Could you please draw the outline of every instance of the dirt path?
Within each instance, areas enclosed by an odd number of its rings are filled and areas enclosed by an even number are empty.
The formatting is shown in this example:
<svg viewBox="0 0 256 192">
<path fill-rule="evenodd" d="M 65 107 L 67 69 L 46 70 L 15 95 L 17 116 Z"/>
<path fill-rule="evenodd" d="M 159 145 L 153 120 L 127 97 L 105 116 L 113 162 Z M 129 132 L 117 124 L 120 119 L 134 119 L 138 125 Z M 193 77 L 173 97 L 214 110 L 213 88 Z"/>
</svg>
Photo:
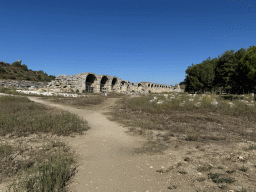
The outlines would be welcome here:
<svg viewBox="0 0 256 192">
<path fill-rule="evenodd" d="M 163 168 L 161 164 L 161 160 L 166 159 L 159 156 L 150 156 L 133 153 L 133 149 L 140 147 L 144 139 L 138 136 L 131 136 L 124 131 L 128 130 L 118 124 L 107 119 L 102 113 L 105 112 L 114 104 L 115 100 L 109 100 L 106 105 L 94 108 L 94 110 L 77 109 L 69 106 L 64 106 L 40 100 L 34 97 L 28 97 L 33 101 L 62 109 L 78 115 L 87 120 L 91 129 L 87 131 L 85 135 L 77 136 L 75 138 L 69 137 L 66 140 L 71 147 L 75 150 L 79 158 L 79 164 L 78 171 L 68 189 L 72 191 L 82 192 L 86 191 L 90 192 L 94 191 L 105 192 L 112 192 L 116 191 L 125 192 L 168 191 L 167 187 L 169 186 L 165 177 L 160 174 L 155 172 L 155 170 Z"/>
</svg>

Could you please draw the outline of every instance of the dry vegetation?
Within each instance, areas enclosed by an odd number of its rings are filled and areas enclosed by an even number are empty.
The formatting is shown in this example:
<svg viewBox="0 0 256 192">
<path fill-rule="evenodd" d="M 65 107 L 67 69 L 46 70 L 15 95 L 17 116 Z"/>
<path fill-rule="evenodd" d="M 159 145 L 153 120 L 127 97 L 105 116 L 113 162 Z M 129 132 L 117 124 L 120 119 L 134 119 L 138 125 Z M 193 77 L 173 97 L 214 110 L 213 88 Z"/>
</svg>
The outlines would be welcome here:
<svg viewBox="0 0 256 192">
<path fill-rule="evenodd" d="M 63 112 L 37 104 L 24 97 L 4 96 L 0 98 L 0 152 L 0 183 L 9 181 L 9 191 L 60 191 L 65 189 L 64 187 L 69 179 L 75 172 L 75 162 L 71 150 L 61 141 L 59 136 L 66 136 L 72 134 L 81 134 L 88 129 L 87 123 L 78 117 L 67 112 Z"/>
<path fill-rule="evenodd" d="M 193 97 L 183 94 L 174 93 L 165 96 L 158 94 L 134 98 L 122 98 L 111 113 L 111 120 L 119 121 L 128 127 L 130 131 L 136 134 L 145 135 L 148 139 L 148 143 L 142 148 L 136 150 L 135 152 L 151 154 L 166 154 L 170 152 L 177 155 L 176 160 L 181 162 L 176 165 L 169 166 L 168 170 L 156 170 L 162 174 L 169 174 L 175 177 L 179 178 L 180 183 L 176 184 L 170 183 L 170 190 L 179 189 L 179 186 L 189 183 L 193 186 L 196 191 L 218 191 L 230 189 L 237 191 L 256 191 L 256 143 L 256 107 L 252 105 L 248 106 L 247 104 L 254 104 L 252 95 L 239 96 L 235 95 L 227 96 L 221 96 L 211 95 L 207 96 L 197 95 Z M 218 103 L 217 107 L 210 103 L 215 99 Z M 164 104 L 156 104 L 158 100 L 163 100 Z M 157 100 L 149 102 L 156 95 Z M 248 101 L 248 103 L 239 101 L 238 99 Z M 231 99 L 234 105 L 230 106 Z M 200 101 L 202 105 L 196 105 Z M 205 186 L 210 187 L 205 190 Z"/>
<path fill-rule="evenodd" d="M 227 191 L 232 190 L 237 192 L 256 191 L 256 121 L 256 108 L 251 95 L 237 96 L 239 95 L 229 95 L 221 96 L 211 95 L 202 97 L 202 95 L 190 96 L 186 94 L 173 93 L 168 95 L 151 94 L 147 96 L 133 97 L 120 94 L 110 94 L 106 97 L 100 95 L 88 94 L 88 97 L 74 98 L 52 97 L 42 97 L 58 103 L 79 107 L 83 106 L 87 107 L 101 104 L 111 98 L 119 98 L 118 104 L 114 107 L 112 112 L 108 114 L 112 120 L 121 122 L 128 127 L 131 133 L 143 135 L 148 138 L 148 142 L 141 148 L 134 150 L 138 153 L 146 153 L 150 155 L 157 154 L 168 159 L 165 168 L 156 171 L 157 174 L 164 174 L 170 178 L 168 190 L 172 191 L 181 190 L 187 185 L 193 191 Z M 17 175 L 22 180 L 21 185 L 15 185 L 15 182 L 11 185 L 13 189 L 19 189 L 25 186 L 37 186 L 30 183 L 29 177 L 21 176 L 24 170 L 38 170 L 44 167 L 51 167 L 49 159 L 56 159 L 57 164 L 67 165 L 63 168 L 57 168 L 63 171 L 65 183 L 74 172 L 74 165 L 68 148 L 57 141 L 53 142 L 48 140 L 46 144 L 35 145 L 35 141 L 39 139 L 43 140 L 47 140 L 45 137 L 41 136 L 35 139 L 30 134 L 49 131 L 56 134 L 65 135 L 67 134 L 59 131 L 46 128 L 52 121 L 50 117 L 44 118 L 39 118 L 42 114 L 32 118 L 30 115 L 34 115 L 38 112 L 28 112 L 30 110 L 37 110 L 44 111 L 43 106 L 31 107 L 31 102 L 19 101 L 27 112 L 23 119 L 19 124 L 30 124 L 23 121 L 32 122 L 36 118 L 35 131 L 32 126 L 28 126 L 26 130 L 30 130 L 31 133 L 17 129 L 13 128 L 11 134 L 5 131 L 9 129 L 3 129 L 8 136 L 13 136 L 15 142 L 3 143 L 0 148 L 0 153 L 13 167 L 6 174 L 2 168 L 1 176 L 12 175 Z M 19 146 L 18 141 L 15 135 L 25 137 L 27 136 L 28 144 L 27 148 Z M 15 115 L 20 111 L 19 107 L 12 107 L 11 111 L 10 120 L 6 123 L 19 119 Z M 59 121 L 70 122 L 74 122 L 77 120 L 66 119 L 62 117 L 61 113 L 50 111 L 49 113 L 58 117 Z M 58 177 L 53 170 L 53 175 L 45 177 L 40 177 L 42 182 L 51 183 L 48 179 Z M 38 154 L 34 157 L 41 159 L 46 159 L 38 163 L 32 158 L 30 154 Z M 65 184 L 53 180 L 60 188 Z M 215 99 L 218 103 L 217 107 L 210 103 Z M 49 187 L 58 187 L 52 184 L 46 185 Z M 160 100 L 165 102 L 162 104 L 156 104 Z M 155 95 L 157 100 L 150 102 Z M 65 161 L 57 158 L 67 157 Z M 22 164 L 17 162 L 22 157 Z M 37 167 L 42 162 L 46 165 Z M 81 129 L 72 131 L 80 133 Z M 26 174 L 31 175 L 30 171 L 26 171 Z M 7 106 L 7 102 L 0 102 Z M 4 166 L 12 167 L 8 163 Z M 54 157 L 48 157 L 51 153 Z M 49 119 L 43 122 L 42 119 Z M 33 181 L 38 180 L 37 176 Z M 47 190 L 52 190 L 52 188 L 47 188 Z M 250 107 L 246 104 L 252 104 Z M 26 158 L 31 161 L 25 161 Z M 64 161 L 68 163 L 59 163 Z M 197 104 L 201 101 L 201 105 Z M 232 106 L 229 102 L 233 102 Z"/>
<path fill-rule="evenodd" d="M 67 105 L 78 107 L 83 107 L 94 106 L 102 104 L 105 101 L 110 98 L 124 98 L 125 96 L 124 94 L 116 93 L 108 93 L 108 95 L 106 96 L 99 94 L 89 93 L 85 93 L 87 94 L 78 94 L 80 95 L 84 95 L 81 97 L 63 97 L 59 96 L 49 97 L 45 96 L 43 97 L 41 96 L 42 99 L 46 99 L 50 101 L 51 102 Z"/>
</svg>

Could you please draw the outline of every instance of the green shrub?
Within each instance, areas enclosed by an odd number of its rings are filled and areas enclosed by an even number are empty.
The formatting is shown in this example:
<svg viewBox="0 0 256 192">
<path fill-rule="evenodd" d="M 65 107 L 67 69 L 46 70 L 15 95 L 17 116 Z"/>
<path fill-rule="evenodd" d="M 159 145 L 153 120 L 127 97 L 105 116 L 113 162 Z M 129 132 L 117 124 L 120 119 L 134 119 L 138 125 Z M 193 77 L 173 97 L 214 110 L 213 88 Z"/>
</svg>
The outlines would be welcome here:
<svg viewBox="0 0 256 192">
<path fill-rule="evenodd" d="M 11 64 L 13 65 L 11 66 L 16 67 L 21 67 L 21 63 L 17 61 Z"/>
<path fill-rule="evenodd" d="M 0 68 L 0 73 L 3 73 L 1 74 L 6 73 L 5 69 L 1 67 Z"/>
<path fill-rule="evenodd" d="M 27 65 L 23 64 L 22 66 L 21 64 L 21 69 L 25 71 L 28 71 Z"/>
<path fill-rule="evenodd" d="M 41 80 L 42 79 L 40 75 L 38 75 L 36 76 L 38 80 Z"/>
</svg>

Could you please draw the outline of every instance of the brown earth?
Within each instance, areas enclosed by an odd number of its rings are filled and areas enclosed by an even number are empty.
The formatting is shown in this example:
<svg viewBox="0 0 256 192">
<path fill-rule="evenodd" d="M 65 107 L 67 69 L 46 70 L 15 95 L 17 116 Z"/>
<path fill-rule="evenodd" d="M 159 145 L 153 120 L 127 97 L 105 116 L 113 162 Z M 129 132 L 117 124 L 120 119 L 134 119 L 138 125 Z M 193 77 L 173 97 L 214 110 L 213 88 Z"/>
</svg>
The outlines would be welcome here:
<svg viewBox="0 0 256 192">
<path fill-rule="evenodd" d="M 83 192 L 91 192 L 95 191 L 104 192 L 112 192 L 116 191 L 125 192 L 144 192 L 191 191 L 241 191 L 246 188 L 249 191 L 256 191 L 256 176 L 255 172 L 256 156 L 256 150 L 244 150 L 250 145 L 247 143 L 234 143 L 227 145 L 226 143 L 214 142 L 205 144 L 186 140 L 174 136 L 170 137 L 168 148 L 163 154 L 153 154 L 155 155 L 136 153 L 134 149 L 142 148 L 146 142 L 147 138 L 137 135 L 131 135 L 126 128 L 116 122 L 108 120 L 106 114 L 118 99 L 117 98 L 107 99 L 103 104 L 85 109 L 80 109 L 62 105 L 55 104 L 33 97 L 29 97 L 31 100 L 61 109 L 74 113 L 87 120 L 88 124 L 91 128 L 83 135 L 77 135 L 74 137 L 65 137 L 64 141 L 75 150 L 78 160 L 78 171 L 67 188 L 68 191 Z M 221 173 L 226 178 L 233 178 L 237 181 L 231 184 L 213 182 L 209 177 L 209 173 Z M 241 171 L 243 165 L 249 170 Z"/>
</svg>

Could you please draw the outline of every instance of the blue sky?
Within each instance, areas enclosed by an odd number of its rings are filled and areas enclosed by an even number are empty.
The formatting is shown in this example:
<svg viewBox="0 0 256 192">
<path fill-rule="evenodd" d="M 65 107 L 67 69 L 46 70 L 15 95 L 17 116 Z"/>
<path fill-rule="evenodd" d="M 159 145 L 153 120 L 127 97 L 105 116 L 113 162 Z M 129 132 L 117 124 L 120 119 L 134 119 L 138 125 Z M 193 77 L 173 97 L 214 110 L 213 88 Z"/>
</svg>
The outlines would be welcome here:
<svg viewBox="0 0 256 192">
<path fill-rule="evenodd" d="M 192 63 L 196 64 L 201 62 L 209 57 L 214 58 L 228 50 L 232 49 L 236 51 L 241 48 L 246 48 L 255 45 L 256 11 L 256 0 L 250 0 L 171 0 L 160 0 L 156 1 L 144 0 L 110 0 L 106 1 L 90 0 L 2 0 L 0 6 L 0 61 L 11 63 L 19 59 L 32 70 L 42 70 L 56 76 L 60 74 L 73 75 L 84 72 L 93 72 L 97 74 L 104 74 L 117 76 L 124 80 L 128 80 L 135 83 L 145 81 L 170 85 L 174 85 L 184 80 L 185 76 L 185 71 Z"/>
</svg>

